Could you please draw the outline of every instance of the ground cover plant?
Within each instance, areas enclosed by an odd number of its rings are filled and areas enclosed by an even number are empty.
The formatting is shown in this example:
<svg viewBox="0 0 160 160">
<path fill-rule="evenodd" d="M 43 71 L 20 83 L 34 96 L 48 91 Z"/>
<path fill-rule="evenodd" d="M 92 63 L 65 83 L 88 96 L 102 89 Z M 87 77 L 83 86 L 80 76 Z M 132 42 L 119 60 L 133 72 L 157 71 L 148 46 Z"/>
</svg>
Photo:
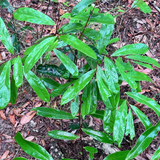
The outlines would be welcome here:
<svg viewBox="0 0 160 160">
<path fill-rule="evenodd" d="M 80 139 L 82 142 L 82 132 L 103 143 L 107 143 L 111 144 L 116 143 L 120 147 L 124 136 L 129 134 L 131 140 L 134 138 L 135 134 L 132 112 L 136 114 L 146 129 L 139 138 L 135 146 L 130 150 L 117 152 L 108 156 L 103 160 L 111 160 L 114 158 L 123 160 L 128 160 L 133 159 L 145 150 L 156 136 L 160 128 L 159 122 L 153 127 L 147 116 L 134 105 L 129 104 L 128 97 L 132 98 L 138 102 L 146 105 L 156 113 L 160 117 L 160 107 L 156 101 L 139 93 L 141 90 L 140 81 L 152 81 L 147 75 L 141 72 L 135 71 L 131 63 L 135 63 L 147 68 L 152 69 L 152 64 L 160 69 L 160 66 L 157 61 L 144 55 L 148 50 L 148 46 L 142 43 L 138 43 L 126 45 L 112 53 L 108 53 L 105 49 L 107 45 L 118 41 L 118 38 L 111 38 L 115 23 L 112 15 L 108 13 L 99 13 L 99 9 L 96 6 L 96 0 L 82 0 L 74 7 L 71 13 L 66 13 L 61 17 L 70 19 L 70 22 L 57 29 L 56 34 L 43 37 L 36 42 L 31 47 L 27 48 L 22 59 L 18 56 L 4 63 L 0 67 L 0 78 L 1 82 L 0 87 L 0 109 L 5 108 L 10 101 L 13 105 L 16 101 L 17 95 L 17 89 L 22 85 L 24 76 L 40 99 L 47 102 L 52 98 L 62 95 L 61 105 L 65 105 L 69 103 L 71 113 L 51 108 L 41 107 L 32 108 L 40 116 L 56 119 L 79 119 L 79 124 L 80 136 L 61 130 L 53 130 L 48 132 L 48 135 L 56 139 L 71 140 Z M 49 25 L 54 26 L 55 22 L 48 16 L 34 9 L 25 7 L 17 9 L 13 14 L 14 18 L 18 20 L 43 25 Z M 49 153 L 41 146 L 29 141 L 25 140 L 18 131 L 15 137 L 16 141 L 26 153 L 37 159 L 53 159 Z M 65 79 L 68 83 L 61 85 L 52 79 L 45 77 L 40 78 L 31 70 L 41 57 L 49 60 L 52 49 L 61 62 L 59 66 L 49 64 L 45 65 L 41 64 L 37 67 L 37 71 L 42 74 Z M 18 52 L 18 47 L 16 48 L 12 42 L 9 34 L 3 20 L 0 17 L 0 39 L 8 51 L 12 54 Z M 103 126 L 104 132 L 97 131 L 87 127 L 83 127 L 81 121 L 88 115 L 99 118 L 103 121 Z M 145 13 L 150 13 L 150 8 L 142 1 L 136 0 L 131 7 L 139 7 Z M 122 81 L 126 81 L 130 87 L 130 92 L 124 93 L 125 99 L 120 99 Z M 93 159 L 97 149 L 93 147 L 84 147 L 89 153 L 89 159 Z M 97 101 L 102 101 L 105 105 L 105 111 L 97 110 Z M 89 28 L 89 24 L 100 23 L 101 27 L 99 31 Z M 78 68 L 77 61 L 84 58 L 87 63 Z M 151 158 L 155 160 L 159 158 L 160 147 Z M 11 80 L 10 79 L 11 65 L 14 68 Z M 82 159 L 84 159 L 83 149 L 83 143 L 82 146 Z M 52 90 L 51 95 L 46 88 Z M 18 157 L 13 159 L 26 159 Z"/>
</svg>

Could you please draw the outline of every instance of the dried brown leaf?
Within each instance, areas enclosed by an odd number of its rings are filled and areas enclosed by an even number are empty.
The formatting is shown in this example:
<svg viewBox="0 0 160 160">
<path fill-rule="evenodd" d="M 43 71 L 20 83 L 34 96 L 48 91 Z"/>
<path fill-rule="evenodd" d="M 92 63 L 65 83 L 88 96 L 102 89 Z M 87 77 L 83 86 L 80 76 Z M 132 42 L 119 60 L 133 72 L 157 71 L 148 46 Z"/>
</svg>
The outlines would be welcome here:
<svg viewBox="0 0 160 160">
<path fill-rule="evenodd" d="M 7 119 L 3 111 L 4 110 L 0 110 L 0 117 L 5 120 Z"/>
<path fill-rule="evenodd" d="M 23 125 L 27 123 L 33 118 L 36 113 L 35 111 L 31 111 L 29 112 L 21 118 L 21 122 L 19 122 Z"/>
</svg>

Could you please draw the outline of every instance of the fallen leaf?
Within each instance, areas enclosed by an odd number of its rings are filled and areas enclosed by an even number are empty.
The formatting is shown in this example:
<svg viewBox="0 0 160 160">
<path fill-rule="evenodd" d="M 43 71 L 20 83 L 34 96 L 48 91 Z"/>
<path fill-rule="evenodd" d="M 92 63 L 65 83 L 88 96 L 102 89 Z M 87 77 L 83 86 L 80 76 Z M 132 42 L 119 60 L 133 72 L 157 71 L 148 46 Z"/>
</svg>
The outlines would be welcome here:
<svg viewBox="0 0 160 160">
<path fill-rule="evenodd" d="M 24 108 L 30 104 L 30 102 L 27 102 L 21 107 Z"/>
<path fill-rule="evenodd" d="M 14 126 L 16 123 L 15 118 L 15 114 L 9 114 L 9 117 L 10 121 Z"/>
<path fill-rule="evenodd" d="M 59 11 L 60 15 L 63 15 L 65 13 L 61 8 Z"/>
<path fill-rule="evenodd" d="M 30 4 L 31 0 L 25 0 L 25 4 L 28 5 Z"/>
<path fill-rule="evenodd" d="M 35 137 L 34 136 L 30 136 L 25 139 L 25 140 L 32 141 Z"/>
<path fill-rule="evenodd" d="M 20 114 L 22 112 L 21 108 L 14 108 L 13 111 L 14 114 L 19 117 L 20 117 L 24 116 Z"/>
<path fill-rule="evenodd" d="M 57 0 L 57 2 L 61 3 L 66 2 L 66 0 Z"/>
<path fill-rule="evenodd" d="M 5 134 L 1 134 L 7 139 L 11 139 L 11 136 Z"/>
<path fill-rule="evenodd" d="M 31 111 L 29 112 L 21 118 L 21 122 L 19 122 L 23 125 L 27 123 L 33 118 L 36 113 L 35 111 Z"/>
<path fill-rule="evenodd" d="M 4 110 L 0 110 L 0 117 L 5 120 L 7 119 L 3 111 Z"/>
<path fill-rule="evenodd" d="M 9 153 L 9 150 L 5 151 L 1 158 L 0 157 L 1 160 L 6 159 Z"/>
</svg>

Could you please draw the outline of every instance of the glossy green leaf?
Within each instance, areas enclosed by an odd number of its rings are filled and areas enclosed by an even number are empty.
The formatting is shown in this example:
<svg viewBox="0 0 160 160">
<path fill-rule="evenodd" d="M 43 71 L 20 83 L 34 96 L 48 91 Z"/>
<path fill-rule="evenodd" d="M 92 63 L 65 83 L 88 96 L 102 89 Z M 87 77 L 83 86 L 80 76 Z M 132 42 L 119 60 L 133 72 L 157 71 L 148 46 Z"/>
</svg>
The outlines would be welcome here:
<svg viewBox="0 0 160 160">
<path fill-rule="evenodd" d="M 28 160 L 25 158 L 21 157 L 17 157 L 12 160 Z"/>
<path fill-rule="evenodd" d="M 13 104 L 15 104 L 17 99 L 17 91 L 18 89 L 15 83 L 15 81 L 12 75 L 11 84 L 11 91 L 10 102 Z"/>
<path fill-rule="evenodd" d="M 27 72 L 32 69 L 32 68 L 35 64 L 45 52 L 48 48 L 50 44 L 51 45 L 53 43 L 56 37 L 51 37 L 49 38 L 48 38 L 43 41 L 35 46 L 31 52 L 29 54 L 25 60 L 24 65 L 24 71 Z"/>
<path fill-rule="evenodd" d="M 114 64 L 109 58 L 105 57 L 104 59 L 104 63 L 105 73 L 107 80 L 109 89 L 114 93 L 118 93 L 118 91 L 116 87 L 115 83 L 118 83 L 118 74 L 116 68 Z"/>
<path fill-rule="evenodd" d="M 88 113 L 89 115 L 91 103 L 91 84 L 90 83 L 84 88 L 81 100 L 84 102 L 81 104 L 81 114 L 83 118 L 83 120 Z"/>
<path fill-rule="evenodd" d="M 127 58 L 140 61 L 143 62 L 151 64 L 159 68 L 160 68 L 160 64 L 154 59 L 146 56 L 138 55 L 132 55 L 125 57 Z"/>
<path fill-rule="evenodd" d="M 138 8 L 139 7 L 141 11 L 143 11 L 145 13 L 149 13 L 150 15 L 151 11 L 151 8 L 142 0 L 135 0 L 132 5 L 131 7 L 134 8 Z"/>
<path fill-rule="evenodd" d="M 44 148 L 37 144 L 29 141 L 25 140 L 19 132 L 17 132 L 15 136 L 15 140 L 24 151 L 31 156 L 37 159 L 46 160 L 54 160 L 51 156 Z"/>
<path fill-rule="evenodd" d="M 123 139 L 125 131 L 126 124 L 127 110 L 127 106 L 126 101 L 124 101 L 119 108 L 118 113 L 116 115 L 115 120 L 113 133 L 113 137 L 114 141 L 118 142 L 118 145 L 120 148 L 121 144 L 121 143 Z"/>
<path fill-rule="evenodd" d="M 107 98 L 111 96 L 111 94 L 109 90 L 107 85 L 104 83 L 103 78 L 104 77 L 102 77 L 104 73 L 103 72 L 101 68 L 102 67 L 97 66 L 97 72 L 96 77 L 99 90 L 103 101 L 106 101 Z"/>
<path fill-rule="evenodd" d="M 52 79 L 48 78 L 44 77 L 46 78 L 41 78 L 41 80 L 46 87 L 50 89 L 55 89 L 61 86 L 60 85 L 60 84 Z"/>
<path fill-rule="evenodd" d="M 48 102 L 50 100 L 50 96 L 47 90 L 43 84 L 40 80 L 40 78 L 39 78 L 31 71 L 30 71 L 26 73 L 24 72 L 25 79 L 26 78 L 30 85 L 38 96 L 40 96 L 38 97 L 44 101 Z"/>
<path fill-rule="evenodd" d="M 134 127 L 133 116 L 131 111 L 129 108 L 129 112 L 127 118 L 126 132 L 125 135 L 128 136 L 126 135 L 130 134 L 130 138 L 132 141 L 135 136 L 135 131 Z"/>
<path fill-rule="evenodd" d="M 70 73 L 74 76 L 77 76 L 79 72 L 77 66 L 72 62 L 68 56 L 67 56 L 62 52 L 58 50 L 54 49 L 54 52 L 59 59 Z"/>
<path fill-rule="evenodd" d="M 37 115 L 44 117 L 46 117 L 56 119 L 75 119 L 75 117 L 73 117 L 70 113 L 63 111 L 51 108 L 41 107 L 35 107 L 37 108 L 33 108 L 32 110 L 37 111 Z"/>
<path fill-rule="evenodd" d="M 151 127 L 152 127 L 152 125 L 150 121 L 146 115 L 136 107 L 132 105 L 130 105 L 132 109 L 135 113 L 142 123 L 144 125 L 145 129 L 147 129 Z"/>
<path fill-rule="evenodd" d="M 59 130 L 52 130 L 53 131 L 49 131 L 47 134 L 51 137 L 52 137 L 56 139 L 69 140 L 74 140 L 80 137 L 71 133 Z"/>
<path fill-rule="evenodd" d="M 138 139 L 134 147 L 133 148 L 128 154 L 126 158 L 126 160 L 128 160 L 132 159 L 136 157 L 140 154 L 149 146 L 152 141 L 157 135 L 158 133 L 156 132 L 160 131 L 160 120 L 157 125 L 152 127 L 148 129 L 144 132 L 141 135 Z"/>
<path fill-rule="evenodd" d="M 16 86 L 17 86 L 17 88 L 21 86 L 23 82 L 23 71 L 22 64 L 20 56 L 19 56 L 15 59 L 14 64 L 14 69 L 13 74 Z"/>
<path fill-rule="evenodd" d="M 132 54 L 136 54 L 137 57 L 137 54 L 143 54 L 147 52 L 148 50 L 148 46 L 146 44 L 140 43 L 135 43 L 137 44 L 132 44 L 126 45 L 116 51 L 111 55 L 114 56 L 122 56 Z"/>
<path fill-rule="evenodd" d="M 118 39 L 120 38 L 114 38 L 110 40 L 109 39 L 108 45 L 114 43 L 115 43 L 120 40 Z"/>
<path fill-rule="evenodd" d="M 110 38 L 114 28 L 114 24 L 102 24 L 100 31 L 101 37 L 101 38 L 102 39 L 98 40 L 97 45 L 97 47 L 100 53 L 103 54 L 104 51 L 110 40 Z"/>
<path fill-rule="evenodd" d="M 32 51 L 37 45 L 36 43 L 35 45 L 31 45 L 33 46 L 27 48 L 23 54 L 25 55 L 29 55 L 31 53 L 29 52 L 33 52 Z"/>
<path fill-rule="evenodd" d="M 75 159 L 63 158 L 65 159 L 59 159 L 62 160 L 77 160 Z"/>
<path fill-rule="evenodd" d="M 15 33 L 13 34 L 12 35 L 12 42 L 14 49 L 14 50 L 16 54 L 20 53 L 21 45 L 22 44 L 18 41 L 17 34 Z"/>
<path fill-rule="evenodd" d="M 104 112 L 103 110 L 95 110 L 97 111 L 93 114 L 90 115 L 94 117 L 96 118 L 100 118 L 99 119 L 103 120 Z"/>
<path fill-rule="evenodd" d="M 88 146 L 84 147 L 85 150 L 91 153 L 98 153 L 98 150 L 96 148 Z"/>
<path fill-rule="evenodd" d="M 0 0 L 0 6 L 3 8 L 7 8 L 9 13 L 13 13 L 14 8 L 12 7 L 8 1 L 9 0 Z"/>
<path fill-rule="evenodd" d="M 61 105 L 63 105 L 67 103 L 74 98 L 75 98 L 78 93 L 89 83 L 93 76 L 95 72 L 95 68 L 94 70 L 92 70 L 88 72 L 83 75 L 77 80 L 75 81 L 74 85 L 67 89 L 67 90 L 63 95 L 61 102 Z"/>
<path fill-rule="evenodd" d="M 132 61 L 132 62 L 142 66 L 150 69 L 153 70 L 153 67 L 152 69 L 151 65 L 144 63 L 136 61 Z"/>
<path fill-rule="evenodd" d="M 151 159 L 152 160 L 159 160 L 160 156 L 160 145 L 158 148 L 154 153 Z"/>
<path fill-rule="evenodd" d="M 91 83 L 91 102 L 90 109 L 89 113 L 92 114 L 94 114 L 96 112 L 97 106 L 97 93 L 98 89 L 97 91 L 98 87 L 97 89 L 97 84 L 95 80 L 95 79 L 94 77 Z"/>
<path fill-rule="evenodd" d="M 113 140 L 112 136 L 108 135 L 103 132 L 96 131 L 91 129 L 82 128 L 83 132 L 85 132 L 85 133 L 98 141 L 105 143 L 113 144 Z"/>
<path fill-rule="evenodd" d="M 59 37 L 60 39 L 74 48 L 83 53 L 92 58 L 97 59 L 97 57 L 94 51 L 88 46 L 86 45 L 88 44 L 86 44 L 77 38 L 73 36 L 69 35 L 63 35 Z"/>
<path fill-rule="evenodd" d="M 86 28 L 83 34 L 88 38 L 94 40 L 99 40 L 101 38 L 101 34 L 97 31 L 93 29 L 89 28 Z"/>
<path fill-rule="evenodd" d="M 154 100 L 138 93 L 127 92 L 125 93 L 136 101 L 138 102 L 146 105 L 150 108 L 154 110 L 156 114 L 160 117 L 160 105 L 158 105 L 158 103 Z"/>
<path fill-rule="evenodd" d="M 32 8 L 23 7 L 18 9 L 14 12 L 14 14 L 13 15 L 15 19 L 16 19 L 20 21 L 24 21 L 37 24 L 48 25 L 55 25 L 54 21 L 49 17 L 43 13 L 39 11 Z"/>
<path fill-rule="evenodd" d="M 126 160 L 127 155 L 129 152 L 129 150 L 125 150 L 127 151 L 121 151 L 113 153 L 104 158 L 103 160 Z"/>
<path fill-rule="evenodd" d="M 7 61 L 3 67 L 3 69 L 0 76 L 0 109 L 2 109 L 6 107 L 10 100 L 10 77 L 11 63 L 9 60 L 8 63 Z"/>
<path fill-rule="evenodd" d="M 58 44 L 58 40 L 55 41 L 55 42 L 51 44 L 49 48 L 48 48 L 46 52 L 49 52 L 56 48 Z"/>
<path fill-rule="evenodd" d="M 129 78 L 125 72 L 125 69 L 123 65 L 121 64 L 116 60 L 116 66 L 117 66 L 120 73 L 125 81 L 129 84 L 131 88 L 136 89 L 137 88 L 137 84 L 136 84 L 135 80 L 130 77 Z"/>
<path fill-rule="evenodd" d="M 77 97 L 76 95 L 74 102 L 71 102 L 71 107 L 70 108 L 72 116 L 75 117 L 77 114 L 79 110 L 79 96 L 77 93 Z"/>
<path fill-rule="evenodd" d="M 6 48 L 11 54 L 14 54 L 14 50 L 12 42 L 9 34 L 4 22 L 0 16 L 0 40 Z"/>
<path fill-rule="evenodd" d="M 104 112 L 103 123 L 103 128 L 106 133 L 113 133 L 113 129 L 115 120 L 116 112 L 116 108 L 115 110 L 111 110 L 106 107 Z"/>
<path fill-rule="evenodd" d="M 89 5 L 95 1 L 97 0 L 82 0 L 72 9 L 71 16 L 75 16 L 79 13 Z"/>
<path fill-rule="evenodd" d="M 61 30 L 63 34 L 64 33 L 69 32 L 74 30 L 78 30 L 84 26 L 80 23 L 69 23 L 67 24 L 66 24 L 60 28 L 60 32 Z"/>
</svg>

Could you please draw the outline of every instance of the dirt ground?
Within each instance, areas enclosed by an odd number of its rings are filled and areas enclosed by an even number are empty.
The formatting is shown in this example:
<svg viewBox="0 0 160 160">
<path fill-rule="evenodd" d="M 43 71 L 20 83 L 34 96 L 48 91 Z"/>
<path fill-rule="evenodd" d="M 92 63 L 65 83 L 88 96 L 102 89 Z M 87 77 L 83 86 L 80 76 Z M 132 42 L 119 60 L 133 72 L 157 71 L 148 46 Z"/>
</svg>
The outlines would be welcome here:
<svg viewBox="0 0 160 160">
<path fill-rule="evenodd" d="M 56 129 L 67 131 L 71 131 L 70 125 L 77 124 L 77 120 L 55 120 L 38 116 L 31 112 L 30 109 L 39 106 L 53 107 L 69 111 L 67 105 L 62 108 L 59 104 L 60 98 L 51 99 L 51 101 L 47 103 L 40 100 L 34 92 L 29 88 L 27 83 L 26 82 L 19 88 L 17 101 L 15 105 L 10 104 L 3 110 L 0 111 L 0 159 L 9 160 L 13 159 L 15 157 L 24 157 L 30 160 L 34 159 L 24 152 L 15 141 L 14 137 L 17 131 L 20 131 L 24 138 L 40 145 L 44 147 L 53 157 L 56 160 L 63 158 L 81 159 L 80 150 L 81 152 L 81 144 L 80 140 L 70 141 L 57 140 L 47 136 L 47 132 Z M 149 47 L 149 51 L 145 54 L 148 56 L 156 59 L 160 63 L 160 0 L 150 0 L 146 1 L 152 10 L 152 14 L 145 14 L 138 9 L 130 9 L 133 0 L 105 0 L 99 2 L 98 6 L 101 12 L 105 12 L 110 11 L 111 15 L 121 14 L 110 10 L 119 6 L 126 11 L 115 19 L 116 21 L 115 28 L 111 38 L 119 37 L 120 41 L 114 44 L 110 45 L 106 49 L 109 53 L 113 53 L 114 50 L 128 44 L 135 43 L 146 43 Z M 11 5 L 16 9 L 26 6 L 36 9 L 48 15 L 57 21 L 59 16 L 60 16 L 67 12 L 70 12 L 78 1 L 74 0 L 68 0 L 68 6 L 62 3 L 66 0 L 62 0 L 59 4 L 53 3 L 46 3 L 49 1 L 35 0 L 10 0 Z M 135 70 L 144 72 L 150 76 L 153 82 L 154 83 L 146 82 L 141 82 L 143 94 L 156 100 L 160 105 L 160 69 L 153 66 L 153 70 L 146 69 L 134 64 Z M 22 24 L 26 24 L 36 29 L 33 31 L 29 31 L 23 32 L 23 35 L 19 35 L 19 40 L 23 42 L 21 49 L 21 55 L 27 47 L 31 46 L 33 43 L 43 35 L 48 35 L 55 32 L 55 28 L 51 28 L 47 26 L 33 25 L 35 24 L 17 22 L 16 24 L 19 28 Z M 132 142 L 128 136 L 123 139 L 121 150 L 131 149 L 135 144 L 139 136 L 143 133 L 145 129 L 137 117 L 133 114 L 136 135 Z M 152 142 L 151 144 L 142 154 L 135 158 L 137 160 L 150 160 L 152 155 L 159 146 L 160 144 L 160 133 Z M 98 145 L 98 153 L 95 154 L 95 160 L 102 160 L 108 155 L 100 148 L 101 144 L 91 139 L 85 134 L 83 140 L 84 146 L 96 146 L 96 142 Z M 136 105 L 147 115 L 151 122 L 151 123 L 155 125 L 159 119 L 154 112 L 150 110 L 147 106 L 139 104 L 129 98 L 130 103 Z M 86 123 L 96 130 L 102 130 L 102 121 L 98 119 L 87 116 L 83 123 Z M 0 56 L 1 64 L 8 60 L 13 58 L 15 56 L 10 54 L 5 50 L 4 46 L 0 42 Z M 5 19 L 6 22 L 9 22 L 12 15 L 8 13 L 7 9 L 3 8 L 0 8 L 0 16 Z M 125 84 L 121 86 L 124 92 L 128 91 L 129 87 Z M 59 21 L 59 25 L 61 26 L 68 22 L 67 20 Z M 99 102 L 98 105 L 98 109 L 103 109 L 104 105 Z M 74 133 L 78 135 L 80 133 L 75 128 Z M 87 157 L 88 153 L 85 151 L 85 159 L 89 159 Z M 27 116 L 32 118 L 26 123 Z M 9 31 L 13 34 L 13 30 Z"/>
</svg>

